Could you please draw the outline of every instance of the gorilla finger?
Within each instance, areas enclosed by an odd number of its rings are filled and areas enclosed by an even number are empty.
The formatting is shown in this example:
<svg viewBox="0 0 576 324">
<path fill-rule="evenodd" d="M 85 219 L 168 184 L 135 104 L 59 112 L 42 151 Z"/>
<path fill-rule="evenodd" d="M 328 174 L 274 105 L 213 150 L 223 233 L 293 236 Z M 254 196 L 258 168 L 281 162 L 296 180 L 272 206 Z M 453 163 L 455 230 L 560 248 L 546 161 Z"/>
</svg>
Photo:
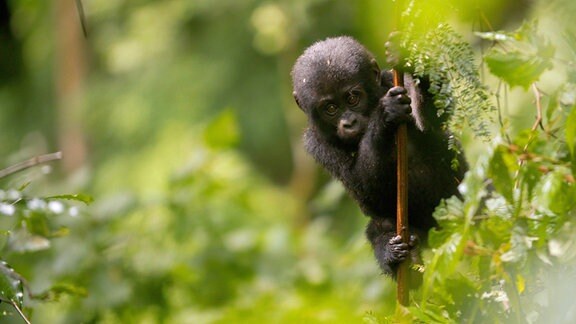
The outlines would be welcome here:
<svg viewBox="0 0 576 324">
<path fill-rule="evenodd" d="M 395 245 L 400 244 L 404 241 L 402 241 L 402 237 L 399 235 L 397 235 L 393 237 L 389 240 L 389 244 L 391 245 Z"/>
<path fill-rule="evenodd" d="M 402 108 L 404 108 L 403 111 L 406 114 L 410 114 L 412 111 L 412 109 L 410 105 L 406 105 Z"/>
<path fill-rule="evenodd" d="M 402 95 L 398 96 L 398 102 L 402 104 L 410 104 L 411 102 L 411 98 L 405 95 Z"/>
<path fill-rule="evenodd" d="M 388 91 L 388 94 L 391 96 L 395 96 L 405 94 L 407 93 L 407 91 L 404 87 L 396 86 L 392 88 Z"/>
<path fill-rule="evenodd" d="M 405 260 L 408 256 L 408 252 L 406 251 L 400 251 L 398 252 L 393 254 L 394 258 L 399 261 L 401 261 Z"/>
</svg>

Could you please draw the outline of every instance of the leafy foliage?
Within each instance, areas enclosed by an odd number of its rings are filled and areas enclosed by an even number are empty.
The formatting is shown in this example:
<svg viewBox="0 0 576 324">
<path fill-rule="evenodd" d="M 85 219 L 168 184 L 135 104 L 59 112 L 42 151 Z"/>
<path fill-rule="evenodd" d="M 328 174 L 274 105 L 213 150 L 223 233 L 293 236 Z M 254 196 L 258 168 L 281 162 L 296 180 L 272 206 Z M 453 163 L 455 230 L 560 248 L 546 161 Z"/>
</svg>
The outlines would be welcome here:
<svg viewBox="0 0 576 324">
<path fill-rule="evenodd" d="M 81 213 L 77 206 L 64 204 L 61 200 L 67 200 L 80 201 L 86 204 L 91 202 L 92 198 L 86 194 L 68 195 L 60 195 L 48 197 L 30 197 L 24 192 L 28 184 L 17 189 L 0 190 L 0 223 L 8 239 L 2 242 L 3 255 L 15 253 L 21 254 L 32 253 L 49 249 L 53 239 L 67 235 L 69 230 L 65 227 L 57 225 L 56 218 L 69 217 L 78 217 Z M 86 295 L 84 288 L 68 284 L 56 284 L 40 293 L 33 293 L 22 275 L 9 266 L 4 261 L 0 261 L 0 300 L 12 305 L 26 322 L 29 322 L 23 311 L 25 292 L 30 299 L 41 301 L 57 300 L 62 294 L 82 296 Z"/>
<path fill-rule="evenodd" d="M 574 321 L 574 306 L 564 302 L 576 287 L 576 247 L 573 243 L 576 232 L 576 187 L 573 155 L 575 102 L 560 98 L 575 98 L 574 86 L 564 85 L 549 98 L 545 122 L 536 123 L 535 127 L 520 132 L 508 141 L 497 141 L 490 152 L 468 174 L 460 188 L 464 199 L 451 198 L 443 202 L 434 215 L 443 229 L 431 232 L 429 242 L 432 249 L 427 259 L 424 283 L 421 292 L 414 297 L 414 305 L 409 308 L 411 319 L 426 322 L 476 322 L 515 323 L 538 322 L 552 319 L 565 323 Z M 539 79 L 545 69 L 531 69 L 531 82 Z M 540 53 L 523 54 L 527 62 L 536 62 Z M 547 46 L 547 52 L 555 52 L 541 37 L 525 37 L 528 42 L 537 39 Z M 539 95 L 534 111 L 543 106 Z M 519 31 L 512 34 L 527 32 L 525 24 Z M 495 73 L 508 76 L 506 69 Z M 493 59 L 493 52 L 489 52 L 486 59 Z M 504 55 L 515 56 L 519 53 L 512 52 Z M 515 81 L 507 80 L 512 87 Z M 532 109 L 528 106 L 521 109 Z"/>
<path fill-rule="evenodd" d="M 424 20 L 418 6 L 412 1 L 403 18 L 407 22 L 404 32 L 403 47 L 408 50 L 406 64 L 408 68 L 413 69 L 416 76 L 427 79 L 430 83 L 429 90 L 433 96 L 438 115 L 448 117 L 445 125 L 453 134 L 461 135 L 467 124 L 475 135 L 485 140 L 489 139 L 490 135 L 488 126 L 491 121 L 491 114 L 495 109 L 489 98 L 486 87 L 481 82 L 471 46 L 447 24 L 431 19 Z M 459 150 L 454 140 L 450 144 L 452 149 Z"/>
<path fill-rule="evenodd" d="M 190 159 L 167 180 L 165 195 L 150 200 L 132 197 L 95 200 L 89 218 L 76 217 L 70 225 L 70 235 L 59 237 L 54 243 L 57 249 L 66 248 L 66 253 L 58 253 L 44 262 L 71 266 L 61 274 L 42 275 L 37 272 L 32 276 L 53 282 L 51 290 L 33 295 L 36 300 L 58 300 L 58 303 L 36 305 L 33 312 L 52 322 L 80 322 L 105 320 L 113 322 L 167 321 L 173 323 L 192 322 L 260 322 L 275 317 L 284 322 L 305 321 L 355 321 L 367 308 L 375 308 L 383 295 L 391 301 L 388 308 L 392 308 L 393 292 L 384 287 L 360 228 L 342 243 L 337 243 L 331 233 L 331 220 L 326 216 L 319 217 L 304 227 L 293 226 L 292 215 L 302 207 L 294 198 L 275 187 L 257 173 L 234 148 L 238 134 L 232 131 L 215 134 L 218 124 L 233 128 L 237 121 L 236 114 L 226 111 L 204 127 L 192 148 Z M 110 228 L 131 229 L 127 231 L 115 231 Z M 57 298 L 62 295 L 74 298 Z"/>
</svg>

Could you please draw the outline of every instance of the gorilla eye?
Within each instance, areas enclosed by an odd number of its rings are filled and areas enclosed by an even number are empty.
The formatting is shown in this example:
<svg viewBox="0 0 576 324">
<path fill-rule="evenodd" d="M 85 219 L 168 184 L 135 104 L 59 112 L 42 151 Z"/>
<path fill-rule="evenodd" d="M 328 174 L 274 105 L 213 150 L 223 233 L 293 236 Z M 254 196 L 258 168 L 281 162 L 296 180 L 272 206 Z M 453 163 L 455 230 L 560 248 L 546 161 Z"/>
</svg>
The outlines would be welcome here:
<svg viewBox="0 0 576 324">
<path fill-rule="evenodd" d="M 352 106 L 354 106 L 358 104 L 360 99 L 360 96 L 356 94 L 352 93 L 347 97 L 347 103 Z"/>
<path fill-rule="evenodd" d="M 328 104 L 324 110 L 326 114 L 330 116 L 334 116 L 338 111 L 338 107 L 334 104 Z"/>
</svg>

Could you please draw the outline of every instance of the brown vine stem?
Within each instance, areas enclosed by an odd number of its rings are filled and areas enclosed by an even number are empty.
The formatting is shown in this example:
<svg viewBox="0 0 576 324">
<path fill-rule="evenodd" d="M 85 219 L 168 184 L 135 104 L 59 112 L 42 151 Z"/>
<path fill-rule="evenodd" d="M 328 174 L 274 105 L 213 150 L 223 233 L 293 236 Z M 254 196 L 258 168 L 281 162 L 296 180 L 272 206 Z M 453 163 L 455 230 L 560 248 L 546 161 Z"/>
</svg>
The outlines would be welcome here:
<svg viewBox="0 0 576 324">
<path fill-rule="evenodd" d="M 0 179 L 7 176 L 34 166 L 55 160 L 58 160 L 62 158 L 62 152 L 56 152 L 37 156 L 8 167 L 4 169 L 0 170 Z"/>
<path fill-rule="evenodd" d="M 407 140 L 407 128 L 406 124 L 400 124 L 397 129 L 396 136 L 397 170 L 397 217 L 396 230 L 397 234 L 401 236 L 403 241 L 407 244 L 409 239 L 408 216 L 408 185 Z M 409 302 L 409 258 L 400 264 L 397 271 L 397 300 L 400 305 L 404 306 L 408 306 Z M 400 30 L 401 15 L 403 8 L 403 0 L 395 0 L 394 16 L 394 29 Z M 396 67 L 393 71 L 393 81 L 395 86 L 404 86 L 404 76 L 400 69 Z"/>
<path fill-rule="evenodd" d="M 407 244 L 409 239 L 408 218 L 408 179 L 407 156 L 407 128 L 406 124 L 400 124 L 397 130 L 396 137 L 397 163 L 397 234 L 401 236 L 403 241 Z M 410 258 L 408 258 L 399 265 L 397 273 L 397 298 L 399 303 L 404 306 L 408 306 L 409 300 L 409 290 L 408 286 L 409 280 L 409 268 Z M 402 86 L 402 82 L 395 83 L 396 86 Z M 395 74 L 400 74 L 400 81 L 402 74 L 394 70 Z"/>
</svg>

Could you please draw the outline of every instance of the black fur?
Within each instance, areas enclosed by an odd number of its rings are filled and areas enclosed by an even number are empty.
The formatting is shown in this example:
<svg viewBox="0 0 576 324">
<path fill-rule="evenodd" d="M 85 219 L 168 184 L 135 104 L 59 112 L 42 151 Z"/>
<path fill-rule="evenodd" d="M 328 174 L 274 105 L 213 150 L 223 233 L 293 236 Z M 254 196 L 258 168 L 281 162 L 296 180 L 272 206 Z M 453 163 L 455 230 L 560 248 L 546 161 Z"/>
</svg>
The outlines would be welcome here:
<svg viewBox="0 0 576 324">
<path fill-rule="evenodd" d="M 422 81 L 406 77 L 406 89 L 391 86 L 391 72 L 381 72 L 372 54 L 351 37 L 337 37 L 318 42 L 309 47 L 297 60 L 292 71 L 294 97 L 298 105 L 308 116 L 309 126 L 304 135 L 304 143 L 307 150 L 316 160 L 336 178 L 342 182 L 351 196 L 357 201 L 362 211 L 371 218 L 366 233 L 381 268 L 386 273 L 394 276 L 397 265 L 409 255 L 417 240 L 416 236 L 412 236 L 409 244 L 402 243 L 395 234 L 396 220 L 396 172 L 395 135 L 398 123 L 406 123 L 408 131 L 408 166 L 409 178 L 408 209 L 410 229 L 412 233 L 425 238 L 428 231 L 437 225 L 432 215 L 434 209 L 442 199 L 458 194 L 457 186 L 463 177 L 466 166 L 463 156 L 457 156 L 461 167 L 457 170 L 450 168 L 454 153 L 448 150 L 448 138 L 442 127 L 442 120 L 437 117 L 436 111 Z"/>
</svg>

